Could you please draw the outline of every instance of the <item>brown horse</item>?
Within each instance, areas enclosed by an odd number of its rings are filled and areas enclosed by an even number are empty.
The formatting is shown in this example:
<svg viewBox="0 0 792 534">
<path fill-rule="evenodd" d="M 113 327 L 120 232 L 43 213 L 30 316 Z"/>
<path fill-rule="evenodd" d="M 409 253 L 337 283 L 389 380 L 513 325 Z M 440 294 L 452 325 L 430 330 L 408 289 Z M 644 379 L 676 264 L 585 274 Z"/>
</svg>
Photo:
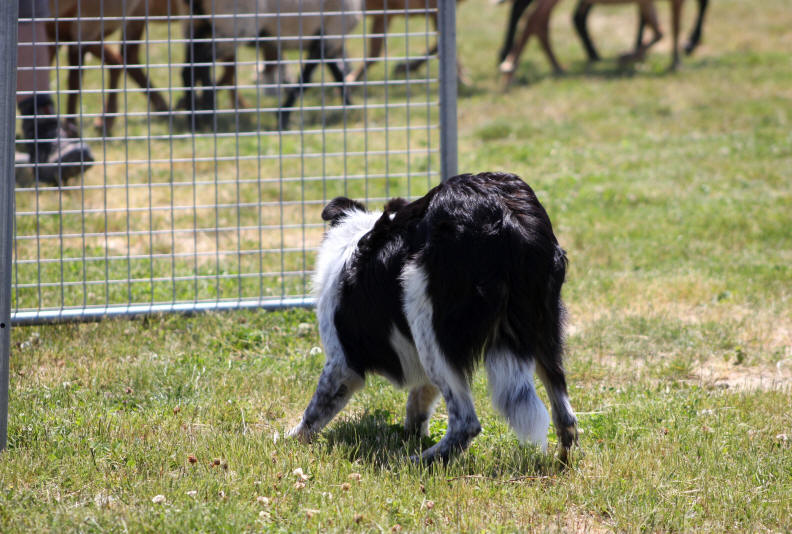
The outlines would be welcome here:
<svg viewBox="0 0 792 534">
<path fill-rule="evenodd" d="M 507 33 L 507 41 L 501 53 L 502 61 L 500 67 L 506 86 L 512 81 L 522 50 L 532 34 L 536 34 L 555 72 L 559 73 L 563 71 L 553 52 L 549 39 L 549 19 L 559 0 L 536 0 L 536 7 L 529 15 L 519 41 L 509 44 L 509 37 L 513 37 L 513 32 Z M 634 51 L 623 56 L 623 58 L 632 60 L 642 58 L 648 49 L 662 38 L 663 33 L 660 26 L 653 0 L 579 0 L 575 18 L 575 25 L 587 50 L 590 59 L 595 60 L 599 58 L 585 30 L 585 19 L 593 4 L 637 4 L 641 15 L 641 25 L 639 29 L 639 37 Z M 678 44 L 681 14 L 684 0 L 671 0 L 673 46 L 671 70 L 676 69 L 679 64 Z M 686 48 L 692 50 L 698 43 L 701 32 L 700 27 L 708 0 L 699 0 L 699 20 L 689 43 Z M 644 23 L 651 28 L 653 35 L 649 42 L 644 42 L 642 36 Z M 522 13 L 513 9 L 510 24 L 510 30 L 515 15 L 518 19 Z M 523 0 L 523 12 L 528 4 Z"/>
</svg>

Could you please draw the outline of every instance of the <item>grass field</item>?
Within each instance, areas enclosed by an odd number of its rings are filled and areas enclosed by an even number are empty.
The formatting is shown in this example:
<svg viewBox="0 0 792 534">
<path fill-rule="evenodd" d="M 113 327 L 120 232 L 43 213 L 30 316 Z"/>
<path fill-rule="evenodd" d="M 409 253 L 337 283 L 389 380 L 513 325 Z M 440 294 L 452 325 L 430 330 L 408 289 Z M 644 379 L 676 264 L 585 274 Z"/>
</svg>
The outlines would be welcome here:
<svg viewBox="0 0 792 534">
<path fill-rule="evenodd" d="M 142 320 L 18 328 L 13 332 L 8 450 L 0 456 L 0 531 L 9 532 L 476 531 L 681 531 L 784 532 L 792 530 L 792 112 L 792 13 L 786 0 L 712 2 L 702 48 L 674 74 L 664 72 L 669 60 L 666 41 L 633 71 L 620 71 L 613 59 L 588 69 L 568 19 L 574 2 L 562 2 L 553 23 L 553 43 L 568 75 L 555 78 L 534 41 L 523 58 L 514 88 L 500 93 L 495 60 L 508 7 L 469 0 L 459 6 L 459 54 L 472 81 L 459 92 L 459 171 L 509 170 L 520 174 L 536 189 L 571 260 L 564 296 L 570 311 L 567 354 L 571 399 L 581 422 L 580 448 L 568 469 L 518 441 L 489 404 L 484 373 L 475 376 L 476 405 L 484 429 L 466 453 L 447 465 L 425 470 L 404 459 L 442 436 L 447 421 L 441 406 L 425 443 L 405 439 L 400 429 L 406 395 L 374 377 L 313 445 L 304 446 L 280 438 L 301 416 L 323 364 L 313 313 L 305 310 L 157 317 Z M 636 17 L 633 8 L 596 8 L 592 17 L 593 37 L 605 57 L 613 58 L 630 46 Z"/>
</svg>

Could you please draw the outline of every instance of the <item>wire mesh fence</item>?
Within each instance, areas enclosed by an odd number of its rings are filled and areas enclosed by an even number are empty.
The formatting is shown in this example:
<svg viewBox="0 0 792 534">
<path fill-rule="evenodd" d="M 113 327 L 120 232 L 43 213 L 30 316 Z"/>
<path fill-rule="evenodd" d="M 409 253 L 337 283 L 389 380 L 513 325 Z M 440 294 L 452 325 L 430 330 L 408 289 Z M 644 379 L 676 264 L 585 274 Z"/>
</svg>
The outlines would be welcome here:
<svg viewBox="0 0 792 534">
<path fill-rule="evenodd" d="M 18 20 L 37 29 L 36 40 L 46 42 L 51 55 L 17 67 L 19 77 L 48 73 L 49 90 L 19 88 L 18 99 L 35 101 L 33 113 L 22 117 L 17 143 L 11 318 L 17 324 L 165 311 L 310 305 L 310 276 L 323 229 L 320 213 L 325 201 L 341 194 L 363 200 L 373 209 L 392 196 L 415 198 L 441 180 L 441 100 L 446 115 L 455 114 L 455 99 L 441 97 L 441 86 L 451 84 L 455 66 L 443 70 L 435 44 L 439 36 L 453 48 L 453 31 L 447 37 L 436 30 L 435 19 L 447 9 L 453 22 L 453 2 L 442 2 L 440 14 L 435 0 L 50 0 L 47 12 Z"/>
</svg>

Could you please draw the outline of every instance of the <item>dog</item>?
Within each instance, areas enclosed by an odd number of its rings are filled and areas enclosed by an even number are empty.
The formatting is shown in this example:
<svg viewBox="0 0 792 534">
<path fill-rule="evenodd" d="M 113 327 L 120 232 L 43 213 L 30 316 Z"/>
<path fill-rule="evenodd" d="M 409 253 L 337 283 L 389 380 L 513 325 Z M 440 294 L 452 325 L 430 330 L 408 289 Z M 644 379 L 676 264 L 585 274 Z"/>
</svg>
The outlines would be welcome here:
<svg viewBox="0 0 792 534">
<path fill-rule="evenodd" d="M 564 308 L 560 295 L 568 260 L 554 235 L 550 219 L 531 188 L 515 174 L 489 172 L 454 176 L 411 204 L 402 198 L 389 201 L 382 213 L 368 212 L 362 203 L 343 197 L 333 199 L 320 214 L 329 226 L 319 250 L 314 285 L 317 296 L 317 319 L 327 359 L 315 392 L 300 422 L 288 435 L 308 443 L 346 404 L 354 392 L 362 388 L 368 372 L 383 375 L 398 387 L 409 389 L 404 427 L 407 433 L 428 436 L 428 423 L 441 394 L 448 410 L 448 427 L 443 439 L 412 460 L 419 462 L 445 461 L 466 448 L 481 429 L 474 407 L 470 384 L 477 363 L 484 360 L 493 403 L 522 441 L 531 441 L 547 451 L 548 412 L 534 389 L 534 372 L 543 381 L 549 397 L 562 461 L 577 439 L 577 420 L 568 398 L 565 372 L 562 363 Z"/>
</svg>

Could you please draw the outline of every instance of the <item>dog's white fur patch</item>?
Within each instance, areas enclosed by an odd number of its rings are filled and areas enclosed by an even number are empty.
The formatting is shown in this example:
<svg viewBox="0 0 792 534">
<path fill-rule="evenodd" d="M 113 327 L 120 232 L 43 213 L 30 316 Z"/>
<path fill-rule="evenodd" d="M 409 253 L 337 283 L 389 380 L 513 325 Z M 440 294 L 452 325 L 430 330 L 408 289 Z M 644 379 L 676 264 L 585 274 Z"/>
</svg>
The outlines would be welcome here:
<svg viewBox="0 0 792 534">
<path fill-rule="evenodd" d="M 356 250 L 358 241 L 370 230 L 379 218 L 378 214 L 359 211 L 350 211 L 337 226 L 330 227 L 321 245 L 313 283 L 314 292 L 318 296 L 317 308 L 320 336 L 323 342 L 328 361 L 339 360 L 338 365 L 346 365 L 344 353 L 334 322 L 335 314 L 339 304 L 339 278 L 346 265 Z"/>
<path fill-rule="evenodd" d="M 392 380 L 394 384 L 400 387 L 408 388 L 428 383 L 429 380 L 420 361 L 418 353 L 415 346 L 410 339 L 403 335 L 395 324 L 392 328 L 389 343 L 398 356 L 403 373 L 403 384 L 399 384 Z"/>
<path fill-rule="evenodd" d="M 321 299 L 324 295 L 323 289 L 337 284 L 337 278 L 357 248 L 358 241 L 371 229 L 382 214 L 354 210 L 347 213 L 337 225 L 329 228 L 319 249 L 317 266 L 313 280 L 313 292 Z"/>
<path fill-rule="evenodd" d="M 402 280 L 404 292 L 403 308 L 418 350 L 419 360 L 429 378 L 442 389 L 442 385 L 437 383 L 437 378 L 442 376 L 453 394 L 463 396 L 470 396 L 469 389 L 465 381 L 456 370 L 449 366 L 436 338 L 433 326 L 433 309 L 428 290 L 428 285 L 426 273 L 414 263 L 407 263 L 402 272 Z"/>
<path fill-rule="evenodd" d="M 518 358 L 512 353 L 503 349 L 492 349 L 486 353 L 485 362 L 493 404 L 508 421 L 522 442 L 529 441 L 538 445 L 543 451 L 547 451 L 547 435 L 550 419 L 547 409 L 537 395 L 534 384 L 535 364 L 533 360 L 526 361 Z"/>
<path fill-rule="evenodd" d="M 373 226 L 380 217 L 376 214 L 359 211 L 353 211 L 346 215 L 342 221 L 329 229 L 320 248 L 318 263 L 313 281 L 315 294 L 318 296 L 316 313 L 319 325 L 319 330 L 326 356 L 325 365 L 316 391 L 328 393 L 342 384 L 348 388 L 349 395 L 363 386 L 364 379 L 351 370 L 347 363 L 334 321 L 335 314 L 339 304 L 339 278 L 346 264 L 355 252 L 358 242 Z M 305 441 L 309 441 L 318 428 L 307 428 L 303 419 L 287 434 Z M 320 416 L 319 425 L 320 429 L 335 413 Z"/>
</svg>

